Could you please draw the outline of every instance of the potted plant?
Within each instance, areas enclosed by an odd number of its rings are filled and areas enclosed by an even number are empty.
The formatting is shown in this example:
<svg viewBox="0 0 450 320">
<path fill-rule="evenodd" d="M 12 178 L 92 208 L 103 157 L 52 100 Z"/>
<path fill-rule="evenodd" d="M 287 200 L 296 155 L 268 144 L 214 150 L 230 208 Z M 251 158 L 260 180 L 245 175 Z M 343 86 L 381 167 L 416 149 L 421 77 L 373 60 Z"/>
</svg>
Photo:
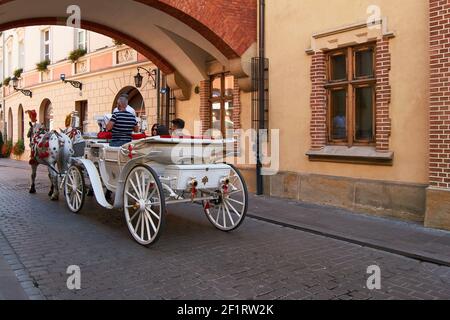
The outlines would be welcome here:
<svg viewBox="0 0 450 320">
<path fill-rule="evenodd" d="M 50 65 L 50 60 L 48 59 L 46 59 L 36 64 L 36 67 L 38 71 L 43 72 L 48 71 L 48 65 Z"/>
<path fill-rule="evenodd" d="M 15 155 L 17 160 L 20 160 L 20 157 L 24 154 L 25 150 L 25 145 L 23 140 L 21 139 L 16 142 L 12 149 L 12 153 Z"/>
<path fill-rule="evenodd" d="M 81 49 L 76 49 L 70 52 L 68 58 L 74 63 L 80 58 L 86 54 L 88 52 L 84 49 L 83 49 L 79 48 Z"/>
<path fill-rule="evenodd" d="M 123 45 L 123 42 L 119 41 L 121 40 L 113 39 L 114 44 L 117 46 Z"/>
<path fill-rule="evenodd" d="M 3 84 L 4 86 L 8 86 L 11 80 L 11 77 L 8 77 L 3 80 Z"/>
<path fill-rule="evenodd" d="M 12 150 L 13 145 L 11 140 L 8 140 L 7 142 L 3 144 L 1 151 L 2 157 L 7 158 L 9 158 Z"/>
<path fill-rule="evenodd" d="M 18 68 L 20 69 L 17 69 L 14 71 L 14 75 L 16 78 L 20 78 L 22 73 L 23 73 L 23 69 L 22 68 Z"/>
<path fill-rule="evenodd" d="M 0 158 L 2 158 L 2 153 L 1 151 L 4 143 L 3 138 L 2 132 L 0 132 Z"/>
</svg>

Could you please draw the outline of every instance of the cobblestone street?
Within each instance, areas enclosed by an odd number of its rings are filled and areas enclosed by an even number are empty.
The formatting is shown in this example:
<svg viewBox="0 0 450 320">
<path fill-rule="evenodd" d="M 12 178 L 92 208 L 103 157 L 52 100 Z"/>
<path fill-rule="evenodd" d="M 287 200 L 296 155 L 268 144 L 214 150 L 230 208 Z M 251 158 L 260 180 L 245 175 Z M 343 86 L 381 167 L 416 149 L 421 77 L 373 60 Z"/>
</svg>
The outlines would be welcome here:
<svg viewBox="0 0 450 320">
<path fill-rule="evenodd" d="M 170 207 L 166 227 L 158 243 L 150 248 L 141 247 L 132 240 L 121 212 L 102 209 L 92 198 L 87 198 L 84 210 L 78 216 L 69 212 L 61 194 L 59 202 L 48 201 L 48 179 L 45 171 L 38 171 L 37 195 L 28 194 L 29 169 L 0 164 L 0 249 L 8 260 L 15 257 L 17 261 L 11 267 L 31 298 L 60 299 L 350 299 L 450 299 L 450 268 L 403 257 L 385 252 L 249 218 L 233 233 L 223 233 L 216 230 L 205 217 L 200 206 L 190 205 Z M 71 291 L 66 288 L 67 268 L 70 264 L 81 267 L 81 290 Z M 378 265 L 381 269 L 381 290 L 369 290 L 365 288 L 368 276 L 366 272 L 369 265 Z"/>
</svg>

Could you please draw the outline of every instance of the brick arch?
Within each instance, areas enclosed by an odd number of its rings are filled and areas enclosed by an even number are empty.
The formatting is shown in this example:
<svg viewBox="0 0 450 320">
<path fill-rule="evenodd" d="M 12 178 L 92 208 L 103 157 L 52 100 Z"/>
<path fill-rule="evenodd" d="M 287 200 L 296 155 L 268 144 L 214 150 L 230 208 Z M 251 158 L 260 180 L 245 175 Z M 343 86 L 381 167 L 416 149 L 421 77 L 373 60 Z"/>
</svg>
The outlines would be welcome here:
<svg viewBox="0 0 450 320">
<path fill-rule="evenodd" d="M 140 41 L 118 30 L 105 26 L 101 24 L 85 20 L 81 20 L 81 28 L 102 34 L 109 37 L 116 39 L 128 45 L 143 55 L 155 64 L 164 74 L 172 74 L 175 70 L 174 66 L 170 63 L 157 52 Z M 0 25 L 0 30 L 6 30 L 20 27 L 42 25 L 66 25 L 67 17 L 45 17 L 43 18 L 37 18 L 18 20 L 1 24 Z"/>
<path fill-rule="evenodd" d="M 133 0 L 133 1 L 144 4 L 164 12 L 189 26 L 200 34 L 209 41 L 228 58 L 232 59 L 240 57 L 257 39 L 257 0 L 241 0 L 237 1 L 223 0 Z M 0 5 L 14 1 L 16 0 L 0 0 Z M 115 37 L 119 38 L 121 34 L 116 34 Z"/>
<path fill-rule="evenodd" d="M 236 1 L 222 0 L 133 0 L 148 5 L 162 11 L 186 24 L 196 31 L 213 44 L 229 59 L 233 59 L 241 56 L 257 39 L 257 0 L 242 0 Z"/>
</svg>

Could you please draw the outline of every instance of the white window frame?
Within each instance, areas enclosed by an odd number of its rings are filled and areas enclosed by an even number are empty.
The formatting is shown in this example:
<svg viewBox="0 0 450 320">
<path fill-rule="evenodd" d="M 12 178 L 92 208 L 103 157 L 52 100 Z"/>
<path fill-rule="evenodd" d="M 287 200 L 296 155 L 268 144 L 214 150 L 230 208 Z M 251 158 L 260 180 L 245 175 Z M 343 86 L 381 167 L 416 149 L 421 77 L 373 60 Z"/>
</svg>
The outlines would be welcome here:
<svg viewBox="0 0 450 320">
<path fill-rule="evenodd" d="M 25 43 L 23 40 L 18 43 L 18 68 L 20 68 L 24 69 L 25 67 Z"/>
<path fill-rule="evenodd" d="M 51 61 L 51 39 L 51 29 L 49 28 L 42 30 L 41 38 L 42 36 L 42 60 L 44 60 L 48 59 Z M 48 40 L 45 40 L 45 35 L 47 31 L 48 33 Z M 46 52 L 46 47 L 48 44 L 48 55 Z"/>
<path fill-rule="evenodd" d="M 87 30 L 81 29 L 75 29 L 75 49 L 82 49 L 82 48 L 88 51 L 88 34 Z M 80 33 L 83 33 L 84 35 L 84 44 L 80 42 Z"/>
</svg>

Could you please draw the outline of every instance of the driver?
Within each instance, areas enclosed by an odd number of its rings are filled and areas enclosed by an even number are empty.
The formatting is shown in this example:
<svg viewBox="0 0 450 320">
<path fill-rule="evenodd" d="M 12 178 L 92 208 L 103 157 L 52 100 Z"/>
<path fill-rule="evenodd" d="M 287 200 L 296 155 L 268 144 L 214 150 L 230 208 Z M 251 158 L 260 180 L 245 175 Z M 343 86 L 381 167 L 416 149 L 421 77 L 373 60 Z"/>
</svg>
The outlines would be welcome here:
<svg viewBox="0 0 450 320">
<path fill-rule="evenodd" d="M 132 133 L 133 131 L 137 132 L 139 129 L 137 123 L 136 117 L 131 113 L 126 110 L 128 103 L 128 99 L 124 96 L 120 96 L 117 101 L 118 107 L 118 111 L 113 113 L 111 119 L 108 123 L 106 127 L 107 131 L 112 131 L 112 139 L 110 142 L 110 146 L 115 147 L 121 146 L 132 141 Z"/>
</svg>

